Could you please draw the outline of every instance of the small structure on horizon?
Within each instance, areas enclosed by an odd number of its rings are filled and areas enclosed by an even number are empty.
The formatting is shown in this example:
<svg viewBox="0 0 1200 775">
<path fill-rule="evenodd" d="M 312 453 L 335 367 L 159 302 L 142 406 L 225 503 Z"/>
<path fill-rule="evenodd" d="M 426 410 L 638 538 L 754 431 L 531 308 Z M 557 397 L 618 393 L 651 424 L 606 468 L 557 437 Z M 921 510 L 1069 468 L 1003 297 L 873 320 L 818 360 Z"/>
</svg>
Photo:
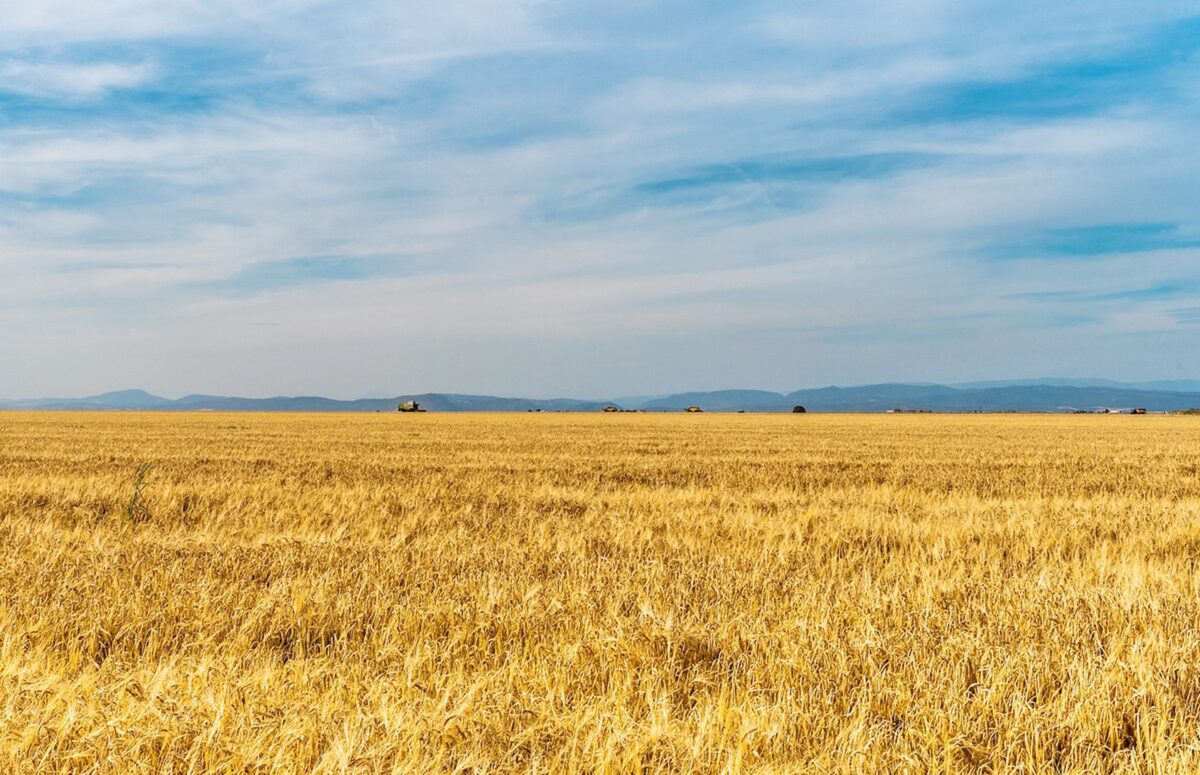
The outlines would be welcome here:
<svg viewBox="0 0 1200 775">
<path fill-rule="evenodd" d="M 602 410 L 605 413 L 616 413 L 621 411 L 617 406 L 613 405 L 605 405 Z"/>
<path fill-rule="evenodd" d="M 693 405 L 684 409 L 685 413 L 700 413 L 704 410 L 699 406 Z"/>
<path fill-rule="evenodd" d="M 425 412 L 426 410 L 420 408 L 420 406 L 418 402 L 414 400 L 399 403 L 397 409 L 398 412 L 406 413 Z"/>
</svg>

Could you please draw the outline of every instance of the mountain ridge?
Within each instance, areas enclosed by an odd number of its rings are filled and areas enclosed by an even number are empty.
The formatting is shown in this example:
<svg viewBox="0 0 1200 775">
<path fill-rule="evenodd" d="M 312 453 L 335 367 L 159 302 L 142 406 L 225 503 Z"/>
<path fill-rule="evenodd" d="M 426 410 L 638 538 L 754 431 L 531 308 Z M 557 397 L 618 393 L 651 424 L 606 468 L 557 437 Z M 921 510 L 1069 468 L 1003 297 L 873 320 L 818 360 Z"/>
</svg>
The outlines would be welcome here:
<svg viewBox="0 0 1200 775">
<path fill-rule="evenodd" d="M 680 411 L 693 404 L 708 411 L 789 412 L 797 404 L 811 411 L 836 412 L 881 412 L 893 410 L 951 412 L 1056 412 L 1089 411 L 1108 408 L 1145 408 L 1149 411 L 1174 411 L 1200 407 L 1200 391 L 1149 389 L 1140 385 L 1161 384 L 1192 385 L 1190 380 L 1178 380 L 1165 383 L 1123 383 L 1106 380 L 1051 379 L 998 381 L 946 385 L 933 383 L 886 383 L 801 389 L 789 393 L 744 389 L 685 392 L 663 396 L 606 401 L 565 398 L 543 399 L 450 393 L 428 393 L 345 400 L 314 396 L 279 396 L 260 398 L 198 394 L 169 399 L 137 389 L 115 391 L 80 398 L 0 399 L 0 410 L 176 411 L 391 412 L 400 402 L 416 401 L 432 412 L 601 411 L 606 405 L 649 411 Z"/>
</svg>

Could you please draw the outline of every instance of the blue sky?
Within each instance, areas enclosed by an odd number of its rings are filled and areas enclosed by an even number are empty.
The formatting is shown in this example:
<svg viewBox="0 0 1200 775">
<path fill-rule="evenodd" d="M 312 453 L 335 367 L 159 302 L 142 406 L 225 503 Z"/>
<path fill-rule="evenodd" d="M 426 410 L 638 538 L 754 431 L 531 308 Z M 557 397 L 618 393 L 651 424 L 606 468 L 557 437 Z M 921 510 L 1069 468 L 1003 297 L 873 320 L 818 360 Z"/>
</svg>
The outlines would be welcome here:
<svg viewBox="0 0 1200 775">
<path fill-rule="evenodd" d="M 894 380 L 948 381 L 1049 375 L 1147 379 L 1200 378 L 1200 149 L 1200 8 L 1186 2 L 648 2 L 463 2 L 147 0 L 30 0 L 0 9 L 0 397 L 77 394 L 137 386 L 161 393 L 384 395 L 426 390 L 590 397 L 740 387 L 775 389 Z"/>
</svg>

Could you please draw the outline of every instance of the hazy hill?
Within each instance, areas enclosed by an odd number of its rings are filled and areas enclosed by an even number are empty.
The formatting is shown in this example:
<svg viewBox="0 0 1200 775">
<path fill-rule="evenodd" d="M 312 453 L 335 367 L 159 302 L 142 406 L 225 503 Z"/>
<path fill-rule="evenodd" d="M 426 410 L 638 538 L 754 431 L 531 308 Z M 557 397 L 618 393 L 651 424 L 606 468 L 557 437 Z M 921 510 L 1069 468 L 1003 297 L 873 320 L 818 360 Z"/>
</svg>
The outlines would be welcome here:
<svg viewBox="0 0 1200 775">
<path fill-rule="evenodd" d="M 754 390 L 721 390 L 723 391 L 682 393 L 652 400 L 634 408 L 644 408 L 648 410 L 681 410 L 693 405 L 699 405 L 710 411 L 735 411 L 739 410 L 772 411 L 780 411 L 782 406 L 787 403 L 787 397 L 780 393 Z"/>
<path fill-rule="evenodd" d="M 966 389 L 977 389 L 1020 386 L 1092 387 L 1101 387 L 1140 390 L 1200 393 L 1200 380 L 1163 380 L 1131 383 L 1097 378 L 1037 378 L 1034 379 L 998 380 L 955 383 L 950 387 Z"/>
<path fill-rule="evenodd" d="M 253 398 L 193 394 L 174 400 L 156 396 L 141 390 L 126 390 L 79 398 L 54 398 L 0 401 L 0 409 L 213 411 L 272 411 L 393 412 L 399 402 L 415 400 L 431 412 L 504 411 L 597 411 L 610 402 L 623 408 L 653 411 L 679 411 L 694 404 L 711 411 L 789 412 L 797 403 L 814 412 L 881 412 L 893 409 L 950 412 L 986 412 L 1009 411 L 1046 412 L 1143 407 L 1151 411 L 1169 411 L 1200 407 L 1200 391 L 1154 390 L 1095 380 L 1086 385 L 1062 385 L 1056 380 L 1044 380 L 1037 384 L 979 383 L 974 387 L 903 383 L 805 389 L 786 394 L 754 390 L 729 390 L 684 393 L 642 400 L 633 399 L 611 402 L 569 399 L 535 399 L 459 394 L 433 393 L 342 401 L 318 396 L 288 396 Z"/>
<path fill-rule="evenodd" d="M 49 398 L 0 401 L 0 407 L 6 408 L 45 409 L 109 410 L 124 409 L 132 410 L 163 409 L 171 408 L 175 403 L 169 399 L 155 396 L 145 391 L 136 389 L 110 392 L 82 398 Z"/>
<path fill-rule="evenodd" d="M 0 409 L 81 410 L 260 411 L 294 411 L 353 412 L 395 411 L 398 403 L 414 400 L 430 411 L 452 412 L 473 411 L 597 411 L 605 405 L 601 402 L 570 399 L 533 399 L 436 393 L 350 400 L 341 400 L 315 396 L 286 396 L 255 398 L 194 394 L 174 400 L 156 396 L 141 390 L 127 390 L 80 398 L 53 398 L 18 400 L 0 400 Z"/>
<path fill-rule="evenodd" d="M 1014 411 L 1037 412 L 1064 412 L 1105 408 L 1127 408 L 1142 407 L 1152 411 L 1172 411 L 1200 405 L 1200 393 L 1189 393 L 1106 387 L 1082 387 L 1043 385 L 1020 385 L 1005 387 L 960 389 L 943 386 L 877 385 L 845 389 L 835 388 L 801 391 L 789 395 L 789 399 L 805 405 L 810 411 L 885 411 L 889 409 L 922 410 L 949 412 L 997 412 Z"/>
</svg>

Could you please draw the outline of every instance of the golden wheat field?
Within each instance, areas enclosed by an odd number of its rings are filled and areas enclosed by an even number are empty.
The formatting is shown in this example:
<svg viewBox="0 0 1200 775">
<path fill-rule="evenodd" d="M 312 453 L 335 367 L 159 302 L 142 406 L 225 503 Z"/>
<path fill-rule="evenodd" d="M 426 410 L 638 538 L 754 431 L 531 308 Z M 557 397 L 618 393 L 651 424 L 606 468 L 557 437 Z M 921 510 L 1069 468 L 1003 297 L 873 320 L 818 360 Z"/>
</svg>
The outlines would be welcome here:
<svg viewBox="0 0 1200 775">
<path fill-rule="evenodd" d="M 1200 417 L 720 415 L 335 415 L 6 413 L 0 421 L 0 772 L 131 772 L 1189 772 L 1200 768 Z"/>
</svg>

